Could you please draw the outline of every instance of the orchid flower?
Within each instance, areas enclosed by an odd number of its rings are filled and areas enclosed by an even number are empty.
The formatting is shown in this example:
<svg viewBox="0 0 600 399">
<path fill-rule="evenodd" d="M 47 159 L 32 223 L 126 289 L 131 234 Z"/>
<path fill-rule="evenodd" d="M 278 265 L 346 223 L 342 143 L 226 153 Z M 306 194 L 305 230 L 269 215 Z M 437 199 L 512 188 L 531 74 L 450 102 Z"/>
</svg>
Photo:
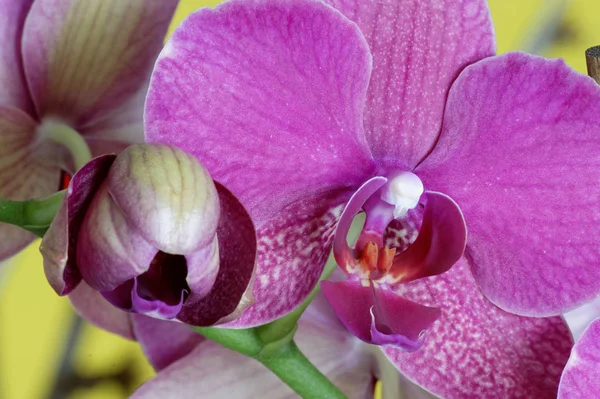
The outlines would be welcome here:
<svg viewBox="0 0 600 399">
<path fill-rule="evenodd" d="M 61 172 L 73 173 L 93 155 L 119 151 L 129 144 L 143 141 L 142 119 L 143 105 L 150 74 L 178 0 L 0 0 L 0 32 L 4 41 L 0 52 L 0 127 L 0 198 L 11 200 L 27 200 L 48 195 L 61 189 Z M 33 234 L 14 226 L 0 223 L 0 260 L 17 253 L 35 238 Z"/>
<path fill-rule="evenodd" d="M 333 241 L 338 242 L 336 255 L 349 280 L 324 286 L 339 317 L 358 338 L 383 345 L 383 351 L 403 374 L 433 393 L 446 397 L 554 396 L 572 342 L 560 314 L 591 300 L 600 290 L 599 247 L 596 241 L 600 202 L 598 196 L 600 91 L 592 80 L 569 69 L 564 62 L 517 53 L 494 57 L 494 36 L 484 0 L 440 1 L 388 0 L 378 2 L 332 1 L 330 5 L 310 0 L 236 0 L 191 14 L 177 29 L 159 57 L 151 81 L 145 110 L 146 141 L 174 144 L 197 156 L 215 179 L 226 185 L 248 210 L 259 235 L 257 278 L 253 291 L 256 301 L 231 326 L 260 325 L 283 315 L 303 300 L 317 280 Z M 362 238 L 353 249 L 343 245 L 346 221 L 362 208 L 368 214 Z M 395 254 L 388 237 L 395 232 Z"/>
<path fill-rule="evenodd" d="M 43 239 L 41 247 L 46 275 L 51 285 L 59 295 L 68 294 L 81 284 L 83 292 L 97 292 L 110 304 L 125 311 L 165 319 L 175 319 L 196 326 L 214 325 L 234 319 L 251 301 L 248 287 L 251 283 L 255 264 L 256 242 L 254 227 L 245 210 L 226 188 L 214 183 L 197 159 L 175 148 L 162 145 L 136 144 L 125 149 L 119 156 L 107 155 L 95 158 L 74 175 L 61 208 Z M 102 312 L 106 305 L 97 307 L 96 312 Z"/>
</svg>

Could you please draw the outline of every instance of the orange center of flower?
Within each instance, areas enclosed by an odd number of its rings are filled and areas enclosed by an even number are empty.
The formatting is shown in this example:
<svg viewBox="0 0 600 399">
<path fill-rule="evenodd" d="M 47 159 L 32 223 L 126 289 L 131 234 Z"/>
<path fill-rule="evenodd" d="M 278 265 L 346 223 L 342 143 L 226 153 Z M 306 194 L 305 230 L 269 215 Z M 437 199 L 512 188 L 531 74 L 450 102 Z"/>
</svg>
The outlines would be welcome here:
<svg viewBox="0 0 600 399">
<path fill-rule="evenodd" d="M 371 279 L 377 279 L 383 277 L 390 269 L 393 263 L 393 259 L 396 252 L 396 248 L 389 248 L 386 246 L 379 248 L 377 244 L 371 241 L 365 245 L 365 246 L 358 259 L 358 261 L 361 271 Z"/>
</svg>

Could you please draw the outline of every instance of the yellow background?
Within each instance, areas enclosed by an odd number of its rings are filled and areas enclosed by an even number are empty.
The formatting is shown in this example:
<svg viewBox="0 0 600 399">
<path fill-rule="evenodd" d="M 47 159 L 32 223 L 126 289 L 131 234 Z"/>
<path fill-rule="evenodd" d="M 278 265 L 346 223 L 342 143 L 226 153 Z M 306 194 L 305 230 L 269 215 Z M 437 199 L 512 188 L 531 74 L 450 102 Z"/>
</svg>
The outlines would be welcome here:
<svg viewBox="0 0 600 399">
<path fill-rule="evenodd" d="M 37 241 L 25 251 L 6 263 L 0 276 L 0 399 L 37 399 L 46 398 L 57 374 L 59 361 L 73 316 L 68 299 L 57 297 L 46 283 Z M 597 24 L 597 18 L 600 13 L 600 2 L 596 0 L 489 0 L 496 29 L 499 52 L 521 49 L 544 48 L 542 54 L 551 57 L 562 57 L 577 70 L 585 73 L 585 62 L 583 53 L 586 48 L 600 43 L 600 31 Z M 77 346 L 74 365 L 84 375 L 92 377 L 131 364 L 135 374 L 132 385 L 125 391 L 118 384 L 103 383 L 91 388 L 78 390 L 71 395 L 70 399 L 123 398 L 145 380 L 153 375 L 152 369 L 146 362 L 136 344 L 104 332 L 86 324 Z M 216 1 L 182 0 L 173 22 L 174 27 L 190 12 L 205 5 L 214 5 Z M 559 27 L 554 40 L 537 40 L 551 22 L 556 21 Z M 564 11 L 557 13 L 563 3 L 567 5 Z"/>
</svg>

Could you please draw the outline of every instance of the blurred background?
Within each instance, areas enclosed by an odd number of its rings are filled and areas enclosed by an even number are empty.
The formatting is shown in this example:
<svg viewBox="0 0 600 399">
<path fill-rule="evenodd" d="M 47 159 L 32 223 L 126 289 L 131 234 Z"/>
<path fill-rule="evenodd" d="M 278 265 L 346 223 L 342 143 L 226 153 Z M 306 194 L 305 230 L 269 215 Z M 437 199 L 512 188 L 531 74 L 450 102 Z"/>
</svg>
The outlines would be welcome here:
<svg viewBox="0 0 600 399">
<path fill-rule="evenodd" d="M 0 268 L 0 399 L 116 399 L 125 398 L 138 386 L 153 375 L 153 370 L 145 360 L 136 344 L 102 331 L 79 320 L 72 311 L 68 299 L 57 297 L 45 280 L 38 241 Z M 597 20 L 600 13 L 600 2 L 596 0 L 488 0 L 496 29 L 498 53 L 520 50 L 552 58 L 563 57 L 577 72 L 586 73 L 584 50 L 600 43 L 600 31 Z M 214 6 L 218 0 L 181 0 L 172 25 L 171 30 L 189 13 L 203 6 Z"/>
</svg>

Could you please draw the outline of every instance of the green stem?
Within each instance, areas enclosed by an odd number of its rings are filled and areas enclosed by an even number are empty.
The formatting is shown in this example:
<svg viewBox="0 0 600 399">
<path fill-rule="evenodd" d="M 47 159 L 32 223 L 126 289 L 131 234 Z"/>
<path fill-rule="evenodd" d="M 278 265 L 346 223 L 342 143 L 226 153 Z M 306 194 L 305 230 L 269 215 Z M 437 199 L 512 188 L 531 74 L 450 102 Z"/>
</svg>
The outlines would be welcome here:
<svg viewBox="0 0 600 399">
<path fill-rule="evenodd" d="M 291 388 L 303 398 L 314 398 L 343 399 L 347 397 L 321 373 L 304 355 L 299 349 L 293 340 L 292 340 L 278 352 L 278 354 L 265 359 L 258 359 L 270 370 Z"/>
<path fill-rule="evenodd" d="M 67 125 L 50 121 L 46 121 L 43 126 L 43 130 L 47 138 L 66 147 L 69 151 L 73 159 L 75 170 L 79 170 L 84 165 L 92 159 L 92 154 L 84 138 L 76 131 Z"/>
<path fill-rule="evenodd" d="M 304 399 L 321 398 L 343 399 L 347 397 L 321 373 L 304 355 L 298 348 L 292 338 L 287 336 L 283 342 L 265 342 L 259 333 L 258 328 L 237 330 L 207 327 L 208 328 L 197 327 L 193 329 L 207 338 L 235 351 L 258 360 Z"/>
<path fill-rule="evenodd" d="M 256 333 L 255 329 L 231 329 L 208 327 L 193 327 L 194 330 L 205 337 L 226 347 L 247 356 L 255 358 L 258 357 L 264 345 Z"/>
<path fill-rule="evenodd" d="M 30 231 L 41 237 L 50 225 L 59 208 L 66 191 L 64 190 L 43 198 L 39 198 L 27 201 L 13 201 L 0 199 L 0 221 L 18 226 Z"/>
</svg>

